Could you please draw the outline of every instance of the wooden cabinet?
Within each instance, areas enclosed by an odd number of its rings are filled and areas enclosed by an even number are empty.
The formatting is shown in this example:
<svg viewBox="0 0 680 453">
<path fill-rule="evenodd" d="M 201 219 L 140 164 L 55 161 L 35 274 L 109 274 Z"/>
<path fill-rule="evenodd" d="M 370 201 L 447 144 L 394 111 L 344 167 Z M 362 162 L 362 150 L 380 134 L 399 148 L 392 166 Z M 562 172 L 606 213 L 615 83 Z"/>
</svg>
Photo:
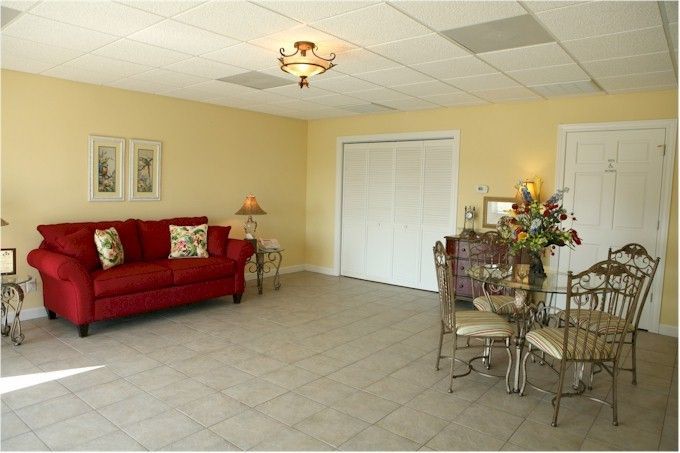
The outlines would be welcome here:
<svg viewBox="0 0 680 453">
<path fill-rule="evenodd" d="M 453 272 L 456 277 L 456 299 L 472 301 L 473 297 L 473 281 L 467 276 L 466 272 L 470 264 L 470 242 L 476 238 L 462 238 L 459 236 L 445 236 L 447 254 L 453 257 L 452 262 Z"/>
</svg>

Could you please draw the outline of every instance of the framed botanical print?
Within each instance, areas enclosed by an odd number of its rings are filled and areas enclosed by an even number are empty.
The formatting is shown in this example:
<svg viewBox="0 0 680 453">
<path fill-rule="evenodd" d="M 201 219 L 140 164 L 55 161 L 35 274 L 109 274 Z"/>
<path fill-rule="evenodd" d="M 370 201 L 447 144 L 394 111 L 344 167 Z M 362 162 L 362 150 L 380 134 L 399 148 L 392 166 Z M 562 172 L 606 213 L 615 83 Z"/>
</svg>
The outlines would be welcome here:
<svg viewBox="0 0 680 453">
<path fill-rule="evenodd" d="M 8 248 L 6 249 L 0 249 L 0 274 L 5 275 L 16 275 L 16 248 Z"/>
<path fill-rule="evenodd" d="M 122 138 L 90 135 L 88 140 L 89 148 L 89 188 L 88 201 L 120 201 L 124 200 L 124 164 L 125 140 Z"/>
<path fill-rule="evenodd" d="M 160 141 L 155 141 L 135 139 L 129 139 L 130 176 L 129 200 L 134 201 L 153 201 L 160 200 L 161 184 L 161 159 L 162 149 Z"/>
</svg>

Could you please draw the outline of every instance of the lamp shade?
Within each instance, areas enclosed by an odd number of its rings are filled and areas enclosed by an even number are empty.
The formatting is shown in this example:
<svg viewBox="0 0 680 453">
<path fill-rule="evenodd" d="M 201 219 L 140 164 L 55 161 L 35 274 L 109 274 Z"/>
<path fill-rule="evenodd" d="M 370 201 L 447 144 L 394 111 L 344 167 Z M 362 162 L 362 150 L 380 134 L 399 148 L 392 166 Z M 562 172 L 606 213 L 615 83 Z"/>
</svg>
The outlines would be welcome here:
<svg viewBox="0 0 680 453">
<path fill-rule="evenodd" d="M 255 196 L 251 194 L 246 197 L 241 208 L 234 214 L 239 215 L 263 215 L 267 213 L 259 206 Z"/>
<path fill-rule="evenodd" d="M 0 226 L 4 226 L 9 225 L 9 223 L 5 221 L 6 220 L 0 218 Z"/>
</svg>

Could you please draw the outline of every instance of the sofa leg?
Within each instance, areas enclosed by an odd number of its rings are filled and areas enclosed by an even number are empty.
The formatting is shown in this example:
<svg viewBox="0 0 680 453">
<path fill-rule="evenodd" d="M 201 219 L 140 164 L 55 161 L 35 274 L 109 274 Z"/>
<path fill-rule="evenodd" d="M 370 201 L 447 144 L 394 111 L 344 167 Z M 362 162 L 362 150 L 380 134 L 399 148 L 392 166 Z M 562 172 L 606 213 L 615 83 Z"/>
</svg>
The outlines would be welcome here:
<svg viewBox="0 0 680 453">
<path fill-rule="evenodd" d="M 85 324 L 77 326 L 78 328 L 79 337 L 83 338 L 88 336 L 88 334 L 89 324 Z"/>
<path fill-rule="evenodd" d="M 234 294 L 233 297 L 233 301 L 235 304 L 239 304 L 241 303 L 242 293 L 238 294 Z"/>
<path fill-rule="evenodd" d="M 47 308 L 47 313 L 48 319 L 53 320 L 57 318 L 57 316 L 55 312 L 48 309 Z"/>
</svg>

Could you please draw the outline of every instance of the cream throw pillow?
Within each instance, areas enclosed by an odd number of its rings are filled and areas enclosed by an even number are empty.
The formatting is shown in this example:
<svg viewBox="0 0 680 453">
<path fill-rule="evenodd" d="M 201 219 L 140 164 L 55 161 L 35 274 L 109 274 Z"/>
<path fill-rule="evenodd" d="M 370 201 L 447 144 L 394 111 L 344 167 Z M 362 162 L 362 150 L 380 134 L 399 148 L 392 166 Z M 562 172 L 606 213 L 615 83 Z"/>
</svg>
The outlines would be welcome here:
<svg viewBox="0 0 680 453">
<path fill-rule="evenodd" d="M 209 256 L 207 248 L 207 236 L 208 224 L 204 224 L 193 226 L 181 226 L 169 225 L 171 248 L 169 258 L 206 258 Z"/>
<path fill-rule="evenodd" d="M 118 234 L 115 228 L 113 227 L 103 230 L 95 229 L 94 238 L 100 262 L 104 270 L 111 268 L 124 263 L 124 250 Z"/>
</svg>

